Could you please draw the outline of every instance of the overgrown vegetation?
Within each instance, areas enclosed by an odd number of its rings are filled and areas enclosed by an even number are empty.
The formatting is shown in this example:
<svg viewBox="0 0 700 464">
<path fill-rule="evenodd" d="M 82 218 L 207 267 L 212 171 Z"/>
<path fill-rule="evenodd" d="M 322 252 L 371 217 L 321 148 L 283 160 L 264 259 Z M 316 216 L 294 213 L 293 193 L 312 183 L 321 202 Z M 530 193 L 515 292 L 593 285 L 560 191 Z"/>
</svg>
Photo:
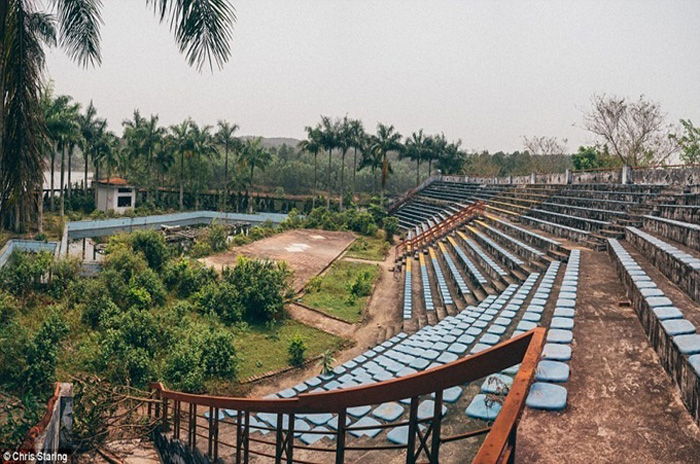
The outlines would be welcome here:
<svg viewBox="0 0 700 464">
<path fill-rule="evenodd" d="M 372 288 L 379 276 L 379 267 L 372 264 L 341 260 L 335 262 L 325 274 L 311 280 L 302 299 L 303 304 L 325 313 L 352 323 L 359 322 L 362 318 L 363 312 Z"/>
<path fill-rule="evenodd" d="M 290 285 L 292 274 L 285 264 L 240 257 L 234 266 L 217 273 L 191 258 L 176 255 L 159 232 L 146 230 L 110 237 L 101 274 L 93 278 L 79 277 L 79 263 L 72 259 L 54 260 L 50 254 L 16 252 L 0 273 L 0 390 L 12 400 L 5 405 L 13 411 L 2 415 L 2 446 L 9 447 L 36 421 L 37 415 L 51 393 L 51 386 L 56 379 L 66 380 L 85 375 L 97 377 L 112 384 L 144 389 L 150 381 L 162 380 L 171 388 L 193 392 L 228 389 L 241 377 L 298 363 L 307 356 L 338 348 L 343 342 L 336 337 L 284 319 L 283 307 L 291 296 Z M 226 237 L 213 227 L 207 238 L 216 247 L 225 246 Z M 288 352 L 290 328 L 296 333 L 294 357 Z M 259 354 L 268 350 L 273 357 Z M 265 341 L 258 347 L 262 333 Z"/>
</svg>

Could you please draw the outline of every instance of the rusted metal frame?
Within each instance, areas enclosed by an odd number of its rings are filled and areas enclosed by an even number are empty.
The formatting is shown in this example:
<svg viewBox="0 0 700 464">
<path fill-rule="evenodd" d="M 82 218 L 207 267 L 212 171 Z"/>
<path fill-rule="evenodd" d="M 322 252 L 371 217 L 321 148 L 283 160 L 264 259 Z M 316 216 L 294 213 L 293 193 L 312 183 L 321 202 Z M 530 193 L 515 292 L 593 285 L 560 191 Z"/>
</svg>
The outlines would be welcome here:
<svg viewBox="0 0 700 464">
<path fill-rule="evenodd" d="M 482 435 L 489 433 L 492 427 L 487 427 L 482 429 L 481 429 L 447 437 L 442 437 L 441 440 L 442 444 L 446 443 L 451 442 Z"/>
<path fill-rule="evenodd" d="M 475 464 L 488 464 L 503 461 L 504 455 L 515 454 L 514 439 L 530 386 L 534 376 L 544 342 L 545 331 L 536 329 L 532 331 L 530 345 L 522 360 L 520 368 L 515 378 L 503 405 L 489 433 L 482 444 L 473 462 Z"/>
<path fill-rule="evenodd" d="M 533 348 L 529 345 L 536 344 L 535 357 L 539 356 L 545 329 L 537 328 L 477 354 L 433 369 L 378 383 L 354 387 L 338 391 L 322 392 L 303 394 L 290 399 L 253 399 L 217 397 L 176 392 L 166 390 L 159 386 L 164 397 L 185 401 L 190 401 L 205 406 L 262 412 L 283 413 L 313 413 L 342 411 L 346 408 L 369 404 L 378 404 L 395 400 L 397 390 L 405 397 L 421 396 L 432 393 L 437 389 L 444 389 L 467 382 L 476 380 L 521 362 Z M 521 367 L 520 374 L 526 373 L 526 369 Z M 532 364 L 531 370 L 533 373 L 536 366 Z"/>
<path fill-rule="evenodd" d="M 180 436 L 181 418 L 181 410 L 180 412 L 181 405 L 181 401 L 175 399 L 173 406 L 173 425 L 174 429 L 173 432 L 174 438 L 179 440 Z"/>
<path fill-rule="evenodd" d="M 435 464 L 439 464 L 439 453 L 441 442 L 442 405 L 443 390 L 439 390 L 435 392 L 434 405 L 434 413 L 432 427 L 431 462 Z"/>
<path fill-rule="evenodd" d="M 285 431 L 283 421 L 285 413 L 278 413 L 277 416 L 276 428 L 275 455 L 275 460 L 276 464 L 281 464 L 284 456 L 287 463 L 292 463 L 293 447 L 294 425 L 294 414 L 289 414 L 288 425 L 286 432 Z"/>
<path fill-rule="evenodd" d="M 412 397 L 409 408 L 408 433 L 406 460 L 406 464 L 414 464 L 416 458 L 415 454 L 416 434 L 418 430 L 417 413 L 419 397 Z"/>
<path fill-rule="evenodd" d="M 196 423 L 197 419 L 196 414 L 196 403 L 189 403 L 188 420 L 188 438 L 187 443 L 189 448 L 193 450 L 195 446 L 196 442 Z"/>
<path fill-rule="evenodd" d="M 163 404 L 163 417 L 162 415 L 164 429 L 167 430 L 168 424 L 167 425 L 168 417 L 168 398 L 167 398 L 163 396 L 162 398 Z M 162 392 L 161 395 L 162 397 Z"/>
<path fill-rule="evenodd" d="M 209 409 L 208 428 L 207 454 L 210 459 L 213 455 L 213 450 L 214 432 L 213 427 L 214 407 L 210 405 Z"/>
<path fill-rule="evenodd" d="M 218 459 L 218 446 L 219 442 L 218 438 L 219 434 L 219 408 L 215 406 L 214 411 L 215 413 L 213 417 L 214 430 L 213 431 L 213 443 L 214 449 L 213 456 L 215 463 Z"/>
<path fill-rule="evenodd" d="M 244 425 L 242 418 L 243 419 L 244 412 L 239 410 L 237 413 L 236 438 L 236 463 L 240 463 L 241 461 L 243 449 L 243 435 L 247 429 L 247 420 Z"/>
<path fill-rule="evenodd" d="M 344 408 L 338 413 L 338 421 L 336 453 L 336 458 L 335 460 L 336 464 L 343 464 L 345 457 L 345 446 L 347 425 L 346 424 L 346 409 Z"/>
</svg>

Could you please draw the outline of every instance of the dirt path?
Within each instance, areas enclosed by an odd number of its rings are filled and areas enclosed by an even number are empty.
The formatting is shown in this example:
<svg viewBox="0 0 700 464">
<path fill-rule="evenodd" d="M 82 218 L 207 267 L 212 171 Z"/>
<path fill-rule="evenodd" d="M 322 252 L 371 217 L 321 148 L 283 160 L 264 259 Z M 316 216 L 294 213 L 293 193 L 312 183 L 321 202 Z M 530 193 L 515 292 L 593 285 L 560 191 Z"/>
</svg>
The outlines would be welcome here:
<svg viewBox="0 0 700 464">
<path fill-rule="evenodd" d="M 291 318 L 305 324 L 344 338 L 351 338 L 354 332 L 355 328 L 353 324 L 329 317 L 317 311 L 312 310 L 295 303 L 290 303 L 286 308 L 287 312 Z"/>
<path fill-rule="evenodd" d="M 688 463 L 700 461 L 700 431 L 683 405 L 676 389 L 661 366 L 632 308 L 618 306 L 618 301 L 625 298 L 624 288 L 607 256 L 603 252 L 584 251 L 582 255 L 579 302 L 575 322 L 570 381 L 566 384 L 569 394 L 567 409 L 562 413 L 526 410 L 519 429 L 517 455 L 517 462 L 528 463 Z"/>
<path fill-rule="evenodd" d="M 401 280 L 394 278 L 392 270 L 394 263 L 394 251 L 392 247 L 384 261 L 380 263 L 380 274 L 374 291 L 365 312 L 365 317 L 362 323 L 354 325 L 342 322 L 294 304 L 290 305 L 289 310 L 291 317 L 307 324 L 354 341 L 354 346 L 335 355 L 337 365 L 360 354 L 375 345 L 388 327 L 397 327 L 396 332 L 400 331 L 401 317 L 397 303 L 400 293 Z M 250 392 L 250 396 L 263 396 L 294 385 L 318 374 L 318 367 L 313 365 L 301 370 L 295 370 L 255 385 Z"/>
</svg>

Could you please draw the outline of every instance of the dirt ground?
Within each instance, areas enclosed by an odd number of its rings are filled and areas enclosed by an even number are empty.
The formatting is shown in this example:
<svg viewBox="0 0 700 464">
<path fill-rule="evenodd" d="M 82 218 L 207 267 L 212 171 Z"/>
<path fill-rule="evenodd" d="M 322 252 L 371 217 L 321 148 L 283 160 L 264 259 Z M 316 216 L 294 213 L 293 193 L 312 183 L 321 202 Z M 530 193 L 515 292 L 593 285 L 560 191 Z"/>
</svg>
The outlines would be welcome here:
<svg viewBox="0 0 700 464">
<path fill-rule="evenodd" d="M 700 463 L 700 430 L 682 404 L 677 390 L 663 369 L 657 356 L 651 347 L 633 309 L 619 306 L 618 302 L 625 298 L 624 288 L 606 254 L 602 252 L 584 251 L 582 255 L 580 289 L 575 326 L 570 381 L 566 384 L 569 395 L 567 409 L 560 414 L 526 409 L 518 432 L 517 463 Z"/>
<path fill-rule="evenodd" d="M 297 291 L 301 290 L 308 280 L 320 272 L 341 254 L 355 239 L 355 235 L 350 232 L 338 232 L 308 229 L 304 230 L 292 230 L 236 248 L 228 252 L 207 257 L 202 259 L 205 264 L 220 269 L 225 266 L 234 264 L 239 254 L 248 257 L 273 259 L 279 261 L 286 261 L 294 272 L 294 289 Z"/>
</svg>

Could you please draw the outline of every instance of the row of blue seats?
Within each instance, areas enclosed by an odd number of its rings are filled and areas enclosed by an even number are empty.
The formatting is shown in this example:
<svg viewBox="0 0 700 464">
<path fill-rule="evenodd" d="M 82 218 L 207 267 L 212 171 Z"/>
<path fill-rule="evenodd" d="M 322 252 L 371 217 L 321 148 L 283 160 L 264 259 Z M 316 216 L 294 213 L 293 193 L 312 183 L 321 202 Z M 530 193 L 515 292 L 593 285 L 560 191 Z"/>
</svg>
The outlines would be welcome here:
<svg viewBox="0 0 700 464">
<path fill-rule="evenodd" d="M 419 254 L 420 269 L 422 292 L 423 290 L 424 303 L 426 311 L 431 311 L 435 310 L 432 295 L 432 291 L 430 285 L 427 268 L 427 264 L 423 256 L 423 254 Z"/>
<path fill-rule="evenodd" d="M 474 253 L 481 258 L 482 262 L 491 269 L 498 275 L 502 277 L 507 277 L 508 273 L 502 268 L 487 254 L 470 239 L 460 232 L 458 234 L 463 240 L 467 245 L 468 247 L 472 249 Z"/>
<path fill-rule="evenodd" d="M 580 266 L 580 250 L 572 250 L 568 262 L 547 336 L 547 342 L 543 348 L 542 359 L 538 365 L 535 382 L 532 386 L 526 402 L 529 407 L 537 409 L 560 411 L 566 407 L 568 395 L 566 388 L 558 384 L 567 382 L 570 375 L 570 368 L 567 363 L 571 358 L 572 350 L 570 345 L 573 340 L 573 332 Z"/>
<path fill-rule="evenodd" d="M 627 227 L 627 230 L 634 234 L 635 234 L 676 258 L 684 264 L 688 265 L 694 270 L 700 270 L 700 259 L 688 253 L 683 251 L 672 245 L 649 234 L 635 227 Z"/>
<path fill-rule="evenodd" d="M 413 314 L 412 307 L 412 274 L 410 262 L 410 258 L 408 258 L 407 264 L 405 272 L 404 289 L 403 320 L 411 319 Z"/>
<path fill-rule="evenodd" d="M 447 251 L 444 245 L 440 242 L 439 247 L 443 258 L 447 264 L 451 276 L 453 281 L 457 287 L 461 295 L 465 298 L 471 293 L 469 289 L 452 258 Z"/>
<path fill-rule="evenodd" d="M 455 317 L 447 317 L 435 326 L 428 326 L 410 336 L 400 334 L 386 342 L 335 368 L 332 373 L 315 377 L 292 388 L 281 391 L 274 397 L 287 398 L 310 391 L 325 391 L 350 387 L 400 377 L 456 360 L 467 353 L 469 346 L 481 335 L 479 342 L 472 347 L 471 353 L 476 353 L 499 342 L 502 334 L 517 312 L 519 301 L 523 301 L 531 290 L 539 274 L 532 274 L 522 285 L 519 292 L 515 293 L 517 286 L 511 284 L 499 297 L 489 296 L 476 307 L 470 306 Z M 353 428 L 378 426 L 383 422 L 396 422 L 405 412 L 405 405 L 409 400 L 402 400 L 373 407 L 365 406 L 348 409 L 349 433 L 355 436 L 375 436 L 380 433 L 380 429 L 353 430 Z M 312 444 L 325 436 L 331 437 L 330 430 L 337 429 L 337 417 L 331 414 L 308 414 L 295 418 L 296 435 L 306 444 Z M 262 413 L 251 418 L 251 424 L 262 433 L 270 432 L 259 427 L 274 428 L 278 417 Z M 407 439 L 407 429 L 397 426 L 387 434 L 387 439 L 395 443 L 405 444 Z M 455 403 L 463 393 L 463 387 L 456 386 L 443 392 L 446 404 Z M 428 398 L 419 404 L 421 418 L 431 418 L 434 405 Z M 224 410 L 223 414 L 236 413 Z M 447 413 L 447 408 L 443 406 L 443 413 Z"/>
<path fill-rule="evenodd" d="M 523 260 L 504 248 L 493 240 L 481 233 L 472 228 L 470 229 L 473 235 L 483 242 L 487 244 L 499 254 L 509 261 L 513 263 L 518 266 L 522 266 L 525 264 Z"/>
<path fill-rule="evenodd" d="M 696 368 L 700 375 L 700 337 L 694 324 L 690 321 L 684 318 L 682 313 L 653 281 L 617 239 L 608 239 L 609 244 L 620 262 L 625 272 L 636 287 L 639 293 L 644 299 L 649 308 L 660 322 L 663 329 L 673 340 L 680 352 L 691 357 L 691 362 Z"/>
<path fill-rule="evenodd" d="M 517 248 L 521 248 L 531 253 L 536 256 L 540 257 L 545 256 L 543 252 L 533 247 L 506 234 L 501 231 L 482 222 L 480 222 L 481 226 L 485 228 L 500 237 L 507 242 L 513 245 Z"/>
<path fill-rule="evenodd" d="M 459 258 L 464 266 L 463 268 L 467 271 L 468 274 L 482 286 L 488 285 L 488 280 L 481 273 L 477 267 L 465 253 L 464 251 L 457 243 L 452 237 L 448 237 L 448 241 Z"/>
<path fill-rule="evenodd" d="M 454 303 L 451 295 L 446 281 L 439 262 L 435 253 L 434 248 L 429 248 L 429 252 L 435 275 L 437 282 L 437 286 L 443 305 L 453 305 Z"/>
</svg>

